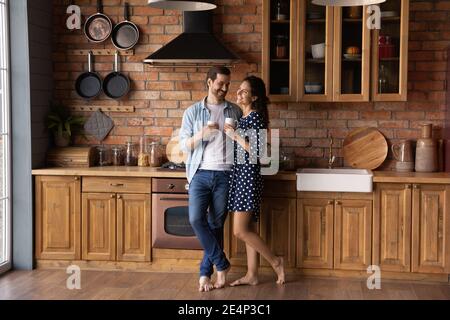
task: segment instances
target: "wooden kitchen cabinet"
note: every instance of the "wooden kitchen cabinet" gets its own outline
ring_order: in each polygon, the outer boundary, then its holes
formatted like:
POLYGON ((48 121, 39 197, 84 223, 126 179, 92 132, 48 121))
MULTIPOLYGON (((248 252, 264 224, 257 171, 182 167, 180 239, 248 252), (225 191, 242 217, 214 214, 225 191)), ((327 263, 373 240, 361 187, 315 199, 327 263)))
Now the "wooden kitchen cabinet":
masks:
POLYGON ((412 221, 412 249, 411 272, 437 273, 450 273, 450 185, 439 185, 413 184, 412 221))
POLYGON ((81 212, 80 208, 81 200, 81 185, 79 177, 69 176, 36 176, 35 183, 36 188, 35 193, 35 207, 36 213, 35 230, 36 234, 35 253, 37 259, 59 259, 76 260, 81 258, 81 241, 80 236, 81 232, 81 212))
POLYGON ((407 81, 409 0, 399 0, 387 1, 381 5, 381 30, 369 29, 366 24, 374 12, 367 12, 368 7, 326 7, 314 5, 308 0, 297 0, 285 1, 290 7, 289 22, 285 21, 285 30, 276 27, 282 22, 274 20, 277 0, 263 1, 263 33, 262 75, 268 87, 271 101, 338 101, 342 102, 365 101, 406 101, 407 81), (276 36, 281 33, 289 36, 289 58, 284 60, 284 68, 279 60, 274 58, 278 42, 276 36), (324 43, 324 55, 312 56, 312 45, 324 43), (386 37, 390 40, 387 48, 382 43, 386 37), (289 94, 282 94, 288 84, 289 94))
POLYGON ((297 203, 297 267, 304 268, 320 268, 333 269, 333 201, 325 199, 299 199, 297 203))
POLYGON ((373 238, 374 242, 373 254, 374 264, 379 264, 382 270, 425 273, 450 273, 450 186, 434 184, 412 184, 378 183, 375 187, 375 209, 373 238))
POLYGON ((99 260, 112 261, 116 259, 116 195, 107 193, 83 193, 82 198, 82 241, 83 247, 82 260, 99 260))
POLYGON ((262 58, 263 78, 266 84, 271 101, 297 101, 297 63, 298 59, 297 40, 297 16, 298 0, 263 0, 263 41, 262 58))
POLYGON ((364 194, 360 196, 354 194, 346 195, 338 193, 307 192, 309 193, 301 193, 297 206, 297 267, 304 268, 315 268, 349 270, 365 270, 372 263, 371 252, 372 242, 371 238, 372 224, 372 194, 364 194))
MULTIPOLYGON (((261 211, 261 220, 260 225, 262 238, 271 250, 276 256, 283 256, 285 266, 290 267, 295 267, 296 261, 295 257, 296 253, 295 247, 296 243, 296 199, 282 198, 264 198, 262 202, 261 211)), ((266 266, 270 266, 266 259, 261 256, 261 265, 266 266)))
POLYGON ((87 260, 128 261, 151 261, 151 203, 150 194, 151 186, 150 179, 144 178, 127 178, 111 177, 107 179, 100 177, 85 177, 83 181, 83 211, 82 215, 83 253, 83 259, 87 260))
POLYGON ((392 0, 380 4, 382 14, 381 21, 381 30, 372 30, 372 69, 371 71, 372 101, 407 101, 408 49, 409 6, 409 0, 392 0))

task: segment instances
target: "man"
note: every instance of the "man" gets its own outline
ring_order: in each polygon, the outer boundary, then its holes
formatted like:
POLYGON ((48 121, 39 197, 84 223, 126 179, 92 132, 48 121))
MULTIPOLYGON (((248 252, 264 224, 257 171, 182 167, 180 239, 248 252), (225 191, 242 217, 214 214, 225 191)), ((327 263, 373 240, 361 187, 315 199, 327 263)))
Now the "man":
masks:
POLYGON ((225 118, 240 119, 242 113, 239 107, 225 100, 230 84, 230 70, 225 67, 212 67, 208 72, 206 80, 208 91, 207 97, 191 106, 184 112, 180 134, 180 148, 188 153, 186 167, 187 177, 189 184, 189 217, 192 227, 204 250, 204 256, 200 265, 199 291, 209 291, 214 288, 221 288, 225 285, 226 275, 231 265, 223 252, 223 226, 226 218, 229 183, 233 160, 233 148, 228 144, 223 129, 225 118), (216 265, 217 275, 216 283, 212 285, 211 276, 214 271, 212 265, 216 265))

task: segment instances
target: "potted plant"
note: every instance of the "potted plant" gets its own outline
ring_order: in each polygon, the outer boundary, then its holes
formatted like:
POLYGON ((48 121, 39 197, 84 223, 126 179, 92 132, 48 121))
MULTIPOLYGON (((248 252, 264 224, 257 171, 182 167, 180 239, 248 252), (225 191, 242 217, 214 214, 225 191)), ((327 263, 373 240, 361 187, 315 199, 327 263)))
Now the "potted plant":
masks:
POLYGON ((83 117, 71 115, 69 111, 66 107, 59 105, 54 105, 52 104, 49 112, 47 116, 47 128, 53 133, 55 145, 59 147, 65 147, 71 144, 73 134, 79 132, 83 127, 85 121, 83 117))

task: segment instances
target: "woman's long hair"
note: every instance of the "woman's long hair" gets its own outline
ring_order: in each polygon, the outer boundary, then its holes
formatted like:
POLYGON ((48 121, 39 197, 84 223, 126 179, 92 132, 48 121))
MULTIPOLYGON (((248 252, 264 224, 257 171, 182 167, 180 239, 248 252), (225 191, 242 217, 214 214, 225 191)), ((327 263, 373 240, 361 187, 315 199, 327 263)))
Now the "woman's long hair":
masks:
POLYGON ((269 122, 268 105, 270 102, 266 94, 266 87, 264 82, 261 78, 254 76, 247 76, 243 81, 249 82, 251 89, 251 95, 256 97, 256 100, 252 102, 252 108, 262 116, 265 127, 268 127, 269 122))

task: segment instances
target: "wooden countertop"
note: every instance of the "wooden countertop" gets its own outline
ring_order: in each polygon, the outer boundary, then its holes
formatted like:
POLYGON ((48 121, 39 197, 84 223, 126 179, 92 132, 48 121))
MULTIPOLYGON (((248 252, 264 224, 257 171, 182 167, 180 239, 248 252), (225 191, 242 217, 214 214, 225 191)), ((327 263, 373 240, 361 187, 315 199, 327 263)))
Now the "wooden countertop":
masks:
MULTIPOLYGON (((106 166, 107 167, 73 168, 48 168, 31 170, 33 175, 66 175, 89 176, 105 176, 128 177, 148 177, 171 178, 186 178, 185 171, 181 170, 174 171, 166 169, 146 167, 106 166)), ((373 171, 374 175, 373 182, 386 183, 431 183, 450 184, 450 172, 423 173, 413 172, 408 172, 404 173, 391 171, 373 171)), ((270 176, 264 176, 265 179, 296 181, 296 171, 280 171, 278 174, 270 176)))
MULTIPOLYGON (((146 177, 169 178, 186 178, 185 170, 173 170, 160 168, 146 167, 140 167, 134 166, 130 167, 126 166, 106 166, 104 167, 76 168, 45 168, 32 170, 32 175, 53 175, 86 176, 133 177, 146 177)), ((264 176, 265 179, 284 180, 290 180, 295 181, 296 179, 295 172, 281 171, 276 175, 264 176)))

